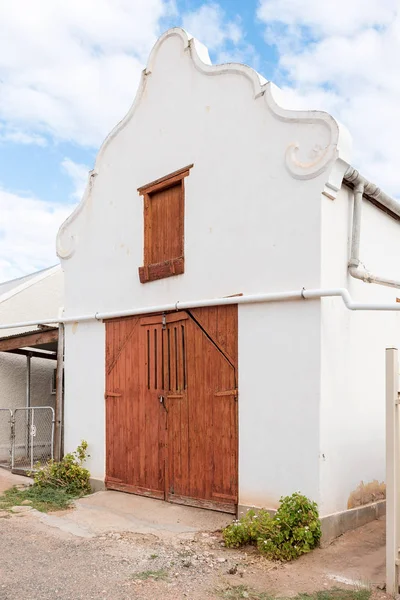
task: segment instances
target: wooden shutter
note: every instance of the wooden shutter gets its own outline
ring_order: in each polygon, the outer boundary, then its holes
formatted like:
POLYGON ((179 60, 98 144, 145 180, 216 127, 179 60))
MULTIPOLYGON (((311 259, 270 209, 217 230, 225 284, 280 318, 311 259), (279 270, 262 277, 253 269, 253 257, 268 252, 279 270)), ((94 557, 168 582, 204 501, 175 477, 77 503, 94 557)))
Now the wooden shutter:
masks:
POLYGON ((142 187, 138 191, 144 198, 144 257, 143 266, 139 268, 139 276, 142 283, 184 273, 184 215, 185 195, 184 180, 193 164, 182 169, 142 187))

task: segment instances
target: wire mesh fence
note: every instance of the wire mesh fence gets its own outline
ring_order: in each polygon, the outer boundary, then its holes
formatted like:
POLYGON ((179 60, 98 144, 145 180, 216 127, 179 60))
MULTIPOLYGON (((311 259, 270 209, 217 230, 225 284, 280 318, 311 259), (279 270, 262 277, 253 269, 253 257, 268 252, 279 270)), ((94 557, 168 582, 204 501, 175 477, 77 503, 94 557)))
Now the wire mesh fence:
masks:
POLYGON ((13 415, 11 410, 7 408, 0 408, 0 466, 10 468, 12 460, 12 443, 13 421, 13 415))
POLYGON ((53 407, 40 407, 18 408, 13 410, 6 408, 0 408, 0 467, 10 468, 17 471, 35 471, 38 467, 38 463, 43 464, 53 457, 55 416, 53 407))
POLYGON ((34 471, 38 463, 42 464, 53 458, 54 424, 54 411, 52 407, 31 407, 27 408, 18 408, 13 411, 13 415, 14 427, 12 445, 12 470, 29 470, 34 471))

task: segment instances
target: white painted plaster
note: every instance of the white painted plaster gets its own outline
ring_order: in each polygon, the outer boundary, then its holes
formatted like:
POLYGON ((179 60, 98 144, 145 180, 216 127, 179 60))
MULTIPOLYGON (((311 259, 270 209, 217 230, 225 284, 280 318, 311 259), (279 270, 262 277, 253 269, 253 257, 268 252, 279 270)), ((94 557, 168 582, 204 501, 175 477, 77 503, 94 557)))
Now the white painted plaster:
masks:
POLYGON ((315 499, 319 497, 318 453, 319 449, 319 400, 320 388, 318 375, 320 367, 320 301, 310 301, 300 306, 296 303, 239 306, 239 487, 240 491, 239 505, 277 508, 280 496, 300 491, 315 499))
POLYGON ((73 451, 84 438, 89 444, 88 450, 90 457, 86 465, 89 469, 93 478, 103 479, 105 470, 105 402, 104 398, 105 364, 105 325, 100 322, 70 324, 65 326, 65 361, 64 444, 65 452, 73 451))
MULTIPOLYGON (((328 514, 346 509, 349 496, 361 481, 384 480, 385 476, 385 347, 400 346, 400 314, 382 312, 366 313, 346 311, 340 299, 323 299, 321 311, 321 384, 320 449, 321 493, 320 502, 322 514, 328 514)), ((347 273, 347 264, 350 253, 353 195, 350 189, 343 187, 334 203, 322 198, 322 243, 321 286, 346 287, 355 301, 395 302, 400 291, 385 287, 361 282, 350 277, 347 273)), ((361 229, 360 259, 369 270, 380 275, 395 278, 399 278, 400 244, 400 224, 364 199, 361 229)))

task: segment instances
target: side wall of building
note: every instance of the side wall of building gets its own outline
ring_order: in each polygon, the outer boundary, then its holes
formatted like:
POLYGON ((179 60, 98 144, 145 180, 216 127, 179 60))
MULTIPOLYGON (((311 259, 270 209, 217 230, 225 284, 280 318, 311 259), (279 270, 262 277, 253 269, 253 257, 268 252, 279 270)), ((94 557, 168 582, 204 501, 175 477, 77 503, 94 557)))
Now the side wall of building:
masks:
MULTIPOLYGON (((353 312, 344 307, 341 299, 326 299, 322 301, 321 328, 321 435, 320 442, 321 496, 320 507, 322 515, 344 510, 353 503, 352 493, 361 482, 383 481, 385 477, 385 348, 400 345, 400 314, 386 312, 353 312)), ((343 287, 348 289, 353 299, 362 302, 395 302, 399 292, 391 288, 357 281, 348 274, 347 264, 349 260, 352 228, 353 192, 344 186, 335 202, 322 198, 322 272, 321 281, 323 287, 343 287)), ((400 279, 400 223, 364 199, 362 216, 360 258, 369 271, 386 277, 400 279)))

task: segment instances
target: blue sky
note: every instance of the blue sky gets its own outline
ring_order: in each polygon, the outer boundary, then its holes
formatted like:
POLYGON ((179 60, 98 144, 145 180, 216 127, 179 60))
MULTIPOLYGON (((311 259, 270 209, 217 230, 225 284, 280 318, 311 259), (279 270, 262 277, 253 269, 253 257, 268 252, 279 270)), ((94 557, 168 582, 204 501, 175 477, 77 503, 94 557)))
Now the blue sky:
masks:
POLYGON ((245 62, 282 87, 286 106, 296 108, 315 108, 328 110, 348 127, 354 139, 354 164, 390 193, 400 195, 398 132, 400 24, 396 0, 338 0, 334 3, 322 3, 318 0, 223 0, 212 2, 197 0, 68 0, 16 0, 0 4, 0 282, 56 263, 54 241, 58 227, 80 199, 88 171, 93 165, 98 148, 105 136, 125 113, 133 99, 140 74, 152 45, 163 30, 176 25, 184 27, 208 46, 213 63, 232 61, 245 62))

